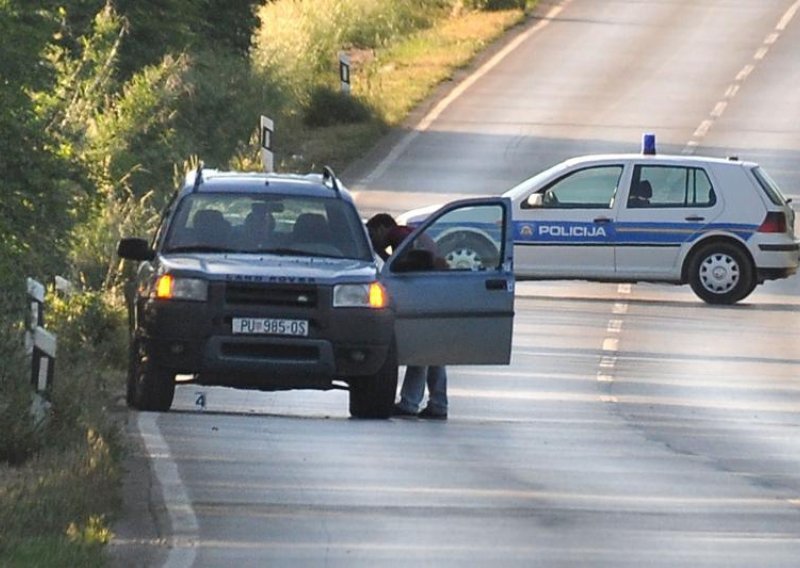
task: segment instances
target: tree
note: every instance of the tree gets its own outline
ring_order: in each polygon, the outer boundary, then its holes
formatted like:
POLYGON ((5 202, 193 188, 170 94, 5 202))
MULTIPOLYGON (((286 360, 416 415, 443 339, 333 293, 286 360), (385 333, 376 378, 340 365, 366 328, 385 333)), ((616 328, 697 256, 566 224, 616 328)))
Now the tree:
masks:
MULTIPOLYGON (((42 60, 42 54, 58 28, 54 10, 47 10, 47 2, 32 6, 24 0, 0 0, 0 132, 0 192, 0 267, 12 267, 32 273, 40 271, 42 266, 60 267, 62 256, 59 252, 64 234, 70 223, 70 209, 63 190, 69 171, 68 163, 54 153, 31 93, 48 88, 53 78, 53 69, 42 60)), ((9 278, 17 275, 1 273, 0 282, 7 283, 9 278)))
POLYGON ((244 56, 249 52, 251 35, 258 24, 255 8, 262 3, 258 0, 115 0, 114 4, 118 12, 128 21, 129 31, 122 49, 120 61, 120 76, 126 79, 145 66, 156 64, 166 55, 176 56, 193 49, 229 51, 244 56))

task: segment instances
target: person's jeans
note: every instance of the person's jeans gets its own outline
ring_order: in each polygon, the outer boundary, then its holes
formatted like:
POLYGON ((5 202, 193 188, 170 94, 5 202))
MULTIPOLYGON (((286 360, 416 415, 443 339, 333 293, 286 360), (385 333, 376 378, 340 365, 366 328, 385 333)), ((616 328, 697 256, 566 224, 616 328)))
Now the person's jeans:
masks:
POLYGON ((428 406, 433 411, 439 413, 446 413, 448 408, 447 391, 447 379, 446 368, 442 366, 408 366, 403 380, 399 405, 403 410, 410 412, 417 412, 424 396, 426 382, 428 387, 428 406))

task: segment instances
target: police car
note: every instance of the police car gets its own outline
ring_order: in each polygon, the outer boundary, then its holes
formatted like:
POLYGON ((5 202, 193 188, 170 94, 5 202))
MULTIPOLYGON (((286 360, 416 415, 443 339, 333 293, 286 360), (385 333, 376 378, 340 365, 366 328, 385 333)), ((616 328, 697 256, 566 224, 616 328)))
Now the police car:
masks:
MULTIPOLYGON (((710 304, 732 304, 748 296, 757 284, 793 275, 798 269, 798 244, 794 232, 795 214, 776 184, 758 164, 740 160, 683 156, 656 155, 654 140, 647 136, 642 154, 591 155, 566 160, 520 183, 503 194, 513 202, 515 265, 516 279, 577 279, 624 282, 648 281, 690 285, 696 295, 710 304)), ((455 265, 480 267, 483 258, 495 258, 488 237, 494 229, 487 223, 472 226, 469 231, 449 230, 441 234, 448 261, 455 265)), ((403 220, 412 224, 425 217, 425 209, 404 215, 403 220)))
POLYGON ((327 167, 321 175, 225 172, 201 168, 191 173, 165 210, 159 227, 151 240, 133 237, 120 240, 118 256, 140 262, 129 292, 131 346, 127 393, 128 406, 143 410, 167 411, 172 405, 177 376, 197 384, 264 390, 348 388, 350 413, 355 417, 389 417, 396 393, 398 364, 507 364, 510 358, 514 293, 509 199, 497 198, 470 199, 448 204, 419 227, 385 263, 379 263, 350 193, 327 167), (467 229, 478 220, 488 220, 497 228, 492 245, 501 253, 482 271, 452 269, 435 262, 431 252, 418 246, 444 227, 467 229))

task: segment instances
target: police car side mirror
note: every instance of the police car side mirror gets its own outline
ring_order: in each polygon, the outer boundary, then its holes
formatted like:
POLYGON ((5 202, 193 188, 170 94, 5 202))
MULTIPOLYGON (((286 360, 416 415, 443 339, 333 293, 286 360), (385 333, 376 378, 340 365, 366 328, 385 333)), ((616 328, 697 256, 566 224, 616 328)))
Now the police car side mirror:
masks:
POLYGON ((543 205, 543 197, 541 193, 533 193, 526 199, 525 204, 525 208, 541 208, 543 205))
POLYGON ((125 238, 120 240, 117 249, 118 256, 125 259, 140 261, 151 260, 155 258, 155 252, 149 246, 146 240, 141 238, 125 238))

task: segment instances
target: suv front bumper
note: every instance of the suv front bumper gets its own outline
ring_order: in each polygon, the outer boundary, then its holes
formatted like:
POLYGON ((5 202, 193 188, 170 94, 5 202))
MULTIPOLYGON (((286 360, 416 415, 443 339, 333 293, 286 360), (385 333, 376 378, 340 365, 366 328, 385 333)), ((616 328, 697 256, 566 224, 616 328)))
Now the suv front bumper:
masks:
POLYGON ((389 309, 349 308, 335 308, 307 310, 265 307, 223 308, 214 301, 203 303, 180 301, 146 300, 141 305, 138 335, 146 344, 148 352, 158 366, 179 374, 196 375, 196 381, 201 384, 272 390, 299 388, 331 388, 334 380, 375 374, 382 367, 394 338, 394 313, 389 309), (309 320, 309 333, 307 337, 233 334, 231 324, 233 317, 277 317, 309 320))

